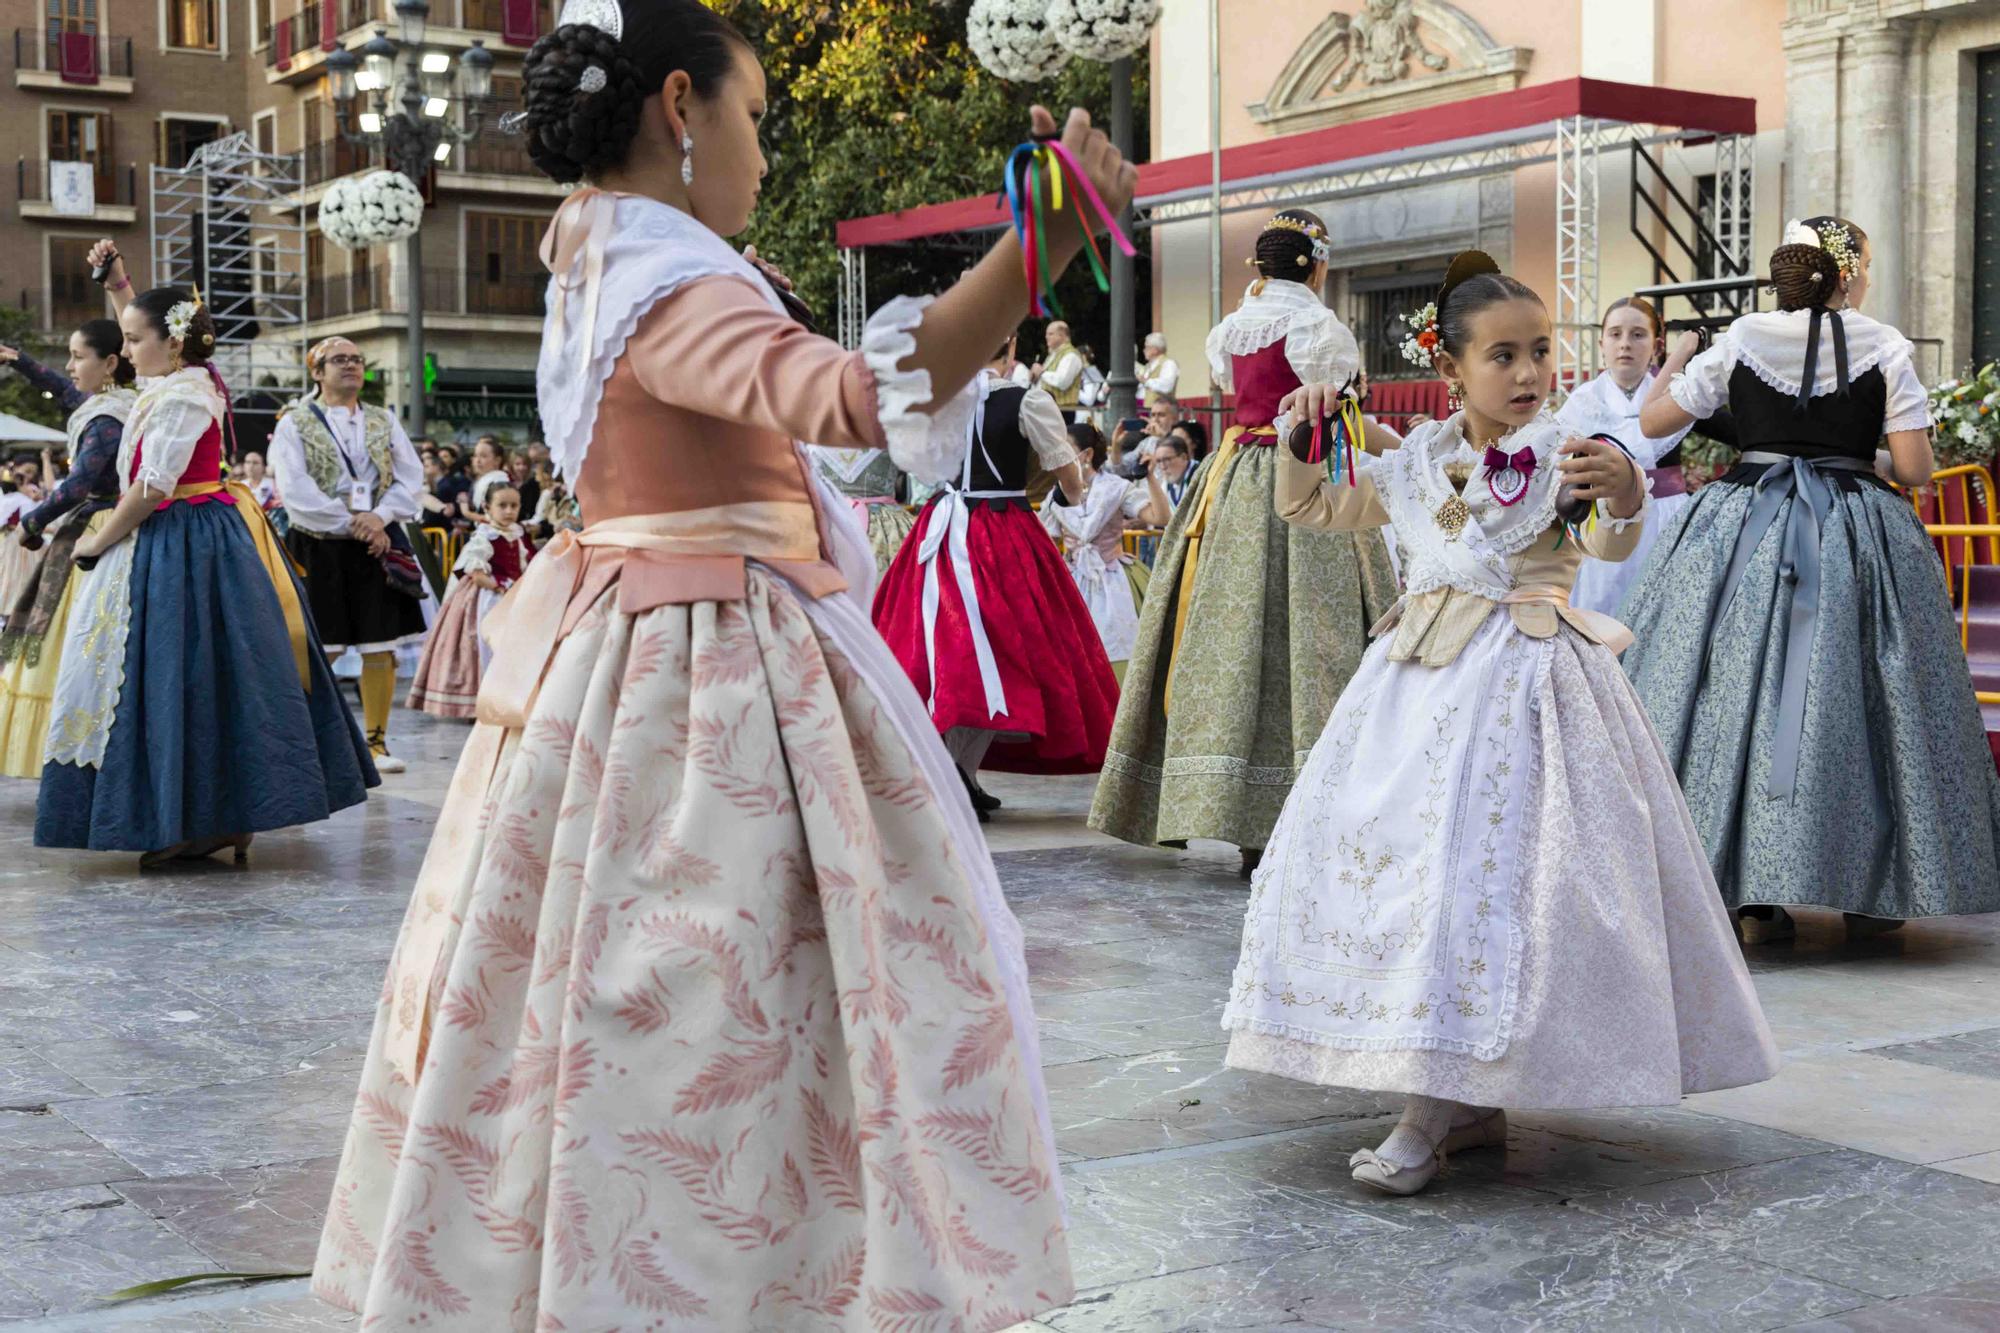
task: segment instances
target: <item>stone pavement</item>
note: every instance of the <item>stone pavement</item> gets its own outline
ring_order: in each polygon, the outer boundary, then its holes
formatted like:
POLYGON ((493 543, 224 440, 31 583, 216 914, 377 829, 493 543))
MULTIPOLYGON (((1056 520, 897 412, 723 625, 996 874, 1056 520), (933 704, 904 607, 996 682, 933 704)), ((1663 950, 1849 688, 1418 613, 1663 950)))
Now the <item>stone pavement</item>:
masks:
MULTIPOLYGON (((1394 1100, 1224 1071, 1219 1013, 1235 955, 1245 893, 1228 849, 1142 850, 1111 843, 1083 829, 1089 779, 994 779, 1008 805, 990 829, 1003 880, 1024 924, 1071 1207, 1080 1299, 1041 1323, 1068 1333, 1170 1330, 2000 1330, 2000 916, 1922 923, 1865 944, 1846 943, 1837 915, 1806 914, 1797 943, 1750 950, 1758 987, 1787 1057, 1772 1083, 1643 1111, 1517 1114, 1507 1153, 1463 1157, 1424 1196, 1402 1201, 1364 1194, 1347 1179, 1347 1154, 1384 1136, 1394 1100)), ((0 780, 0 1324, 38 1330, 324 1330, 358 1325, 312 1301, 301 1280, 106 1308, 96 1298, 129 1283, 205 1269, 289 1270, 309 1266, 381 973, 464 727, 398 715, 412 770, 336 821, 259 839, 251 863, 140 877, 132 855, 45 853, 31 848, 34 783, 0 780)))

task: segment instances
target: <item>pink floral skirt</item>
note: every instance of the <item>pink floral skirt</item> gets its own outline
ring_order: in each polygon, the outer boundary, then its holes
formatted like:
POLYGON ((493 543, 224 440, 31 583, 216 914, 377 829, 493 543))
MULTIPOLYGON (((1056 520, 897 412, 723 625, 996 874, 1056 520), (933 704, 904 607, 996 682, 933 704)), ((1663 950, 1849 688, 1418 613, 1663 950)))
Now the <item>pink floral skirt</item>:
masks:
POLYGON ((784 582, 752 566, 746 599, 619 612, 616 588, 601 594, 559 646, 523 732, 476 727, 453 790, 476 783, 466 817, 442 822, 430 855, 470 850, 461 902, 413 901, 384 994, 317 1262, 315 1292, 376 1326, 449 1331, 659 1329, 1001 1329, 1066 1302, 1073 1291, 1018 934, 943 751, 859 607, 808 609, 784 582), (397 1059, 398 1032, 427 997, 395 984, 407 950, 443 912, 450 929, 430 987, 435 1020, 413 1064, 397 1059))

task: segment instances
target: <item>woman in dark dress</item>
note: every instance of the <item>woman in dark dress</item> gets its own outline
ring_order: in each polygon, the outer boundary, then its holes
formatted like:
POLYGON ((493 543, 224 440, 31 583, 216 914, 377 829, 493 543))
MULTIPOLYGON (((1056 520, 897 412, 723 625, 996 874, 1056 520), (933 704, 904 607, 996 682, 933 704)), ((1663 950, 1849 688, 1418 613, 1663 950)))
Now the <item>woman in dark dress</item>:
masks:
POLYGON ((1904 335, 1859 313, 1868 285, 1869 241, 1853 223, 1828 216, 1791 224, 1769 264, 1780 310, 1743 316, 1698 357, 1690 334, 1669 360, 1640 416, 1645 435, 1662 437, 1728 405, 1744 450, 1739 467, 1702 490, 1669 530, 1624 611, 1637 640, 1623 660, 1671 757, 1727 902, 1736 909, 1746 943, 1786 938, 1795 928, 1785 905, 1822 905, 1846 912, 1851 933, 1881 933, 1911 917, 2000 911, 2000 789, 1935 551, 1910 505, 1878 473, 1911 488, 1927 482, 1933 469, 1928 403, 1904 335))

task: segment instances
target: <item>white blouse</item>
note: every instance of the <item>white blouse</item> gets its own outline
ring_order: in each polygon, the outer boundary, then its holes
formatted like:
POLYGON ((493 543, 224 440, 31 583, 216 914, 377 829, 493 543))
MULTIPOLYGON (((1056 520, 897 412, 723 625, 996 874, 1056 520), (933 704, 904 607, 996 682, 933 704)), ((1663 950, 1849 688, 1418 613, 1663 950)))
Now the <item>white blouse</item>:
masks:
MULTIPOLYGON (((1730 378, 1739 364, 1746 366, 1763 382, 1783 393, 1796 396, 1802 385, 1810 311, 1758 312, 1740 317, 1671 381, 1669 392, 1677 404, 1698 418, 1710 416, 1728 404, 1730 378)), ((1850 381, 1875 368, 1881 370, 1887 391, 1882 433, 1927 429, 1933 424, 1926 392, 1913 367, 1913 345, 1897 330, 1851 310, 1839 312, 1847 346, 1850 381)), ((1838 386, 1830 318, 1822 320, 1812 397, 1834 393, 1838 386)))
POLYGON ((144 382, 122 437, 118 468, 121 492, 138 483, 158 492, 173 492, 190 462, 195 448, 208 431, 222 421, 226 408, 207 369, 188 367, 144 382), (138 456, 138 469, 133 471, 134 455, 138 456))

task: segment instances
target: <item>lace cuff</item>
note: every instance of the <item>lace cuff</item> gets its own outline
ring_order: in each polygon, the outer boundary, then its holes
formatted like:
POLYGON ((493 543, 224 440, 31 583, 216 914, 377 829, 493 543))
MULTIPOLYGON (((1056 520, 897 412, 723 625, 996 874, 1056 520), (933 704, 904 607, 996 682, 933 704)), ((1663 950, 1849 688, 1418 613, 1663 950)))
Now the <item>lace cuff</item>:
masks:
POLYGON ((1646 521, 1653 507, 1653 493, 1655 480, 1649 471, 1640 469, 1643 487, 1642 507, 1629 518, 1620 519, 1611 514, 1605 501, 1601 500, 1597 502, 1599 521, 1612 532, 1621 534, 1634 525, 1646 521))
POLYGON ((878 416, 890 455, 897 466, 924 483, 937 484, 957 476, 968 441, 968 429, 979 398, 976 378, 930 414, 919 409, 934 396, 929 370, 902 368, 917 348, 913 334, 934 298, 896 297, 880 308, 866 323, 860 350, 865 364, 875 378, 878 416))
POLYGON ((1884 435, 1903 431, 1916 431, 1927 430, 1936 424, 1927 407, 1917 407, 1904 412, 1896 416, 1886 418, 1882 427, 1884 435))

